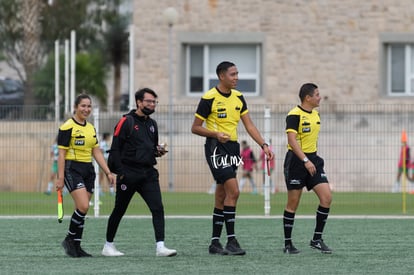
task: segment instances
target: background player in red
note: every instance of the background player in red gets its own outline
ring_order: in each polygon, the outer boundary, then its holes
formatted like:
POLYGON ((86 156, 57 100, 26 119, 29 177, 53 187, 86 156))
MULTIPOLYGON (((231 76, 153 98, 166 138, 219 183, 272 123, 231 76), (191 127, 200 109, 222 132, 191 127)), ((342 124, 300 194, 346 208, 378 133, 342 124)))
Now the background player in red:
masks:
POLYGON ((409 171, 412 167, 413 164, 411 163, 410 154, 410 147, 407 142, 407 135, 405 131, 405 130, 402 131, 401 140, 401 146, 400 155, 398 163, 398 168, 396 180, 393 187, 392 192, 399 192, 403 191, 401 187, 401 177, 404 173, 406 177, 407 180, 412 181, 414 180, 410 175, 409 171))
POLYGON ((257 162, 254 154, 253 151, 248 144, 244 139, 241 143, 241 156, 243 161, 242 170, 242 176, 240 180, 239 187, 240 192, 241 192, 246 181, 250 181, 249 182, 251 186, 253 194, 257 194, 257 188, 252 174, 253 170, 258 170, 257 166, 257 162))

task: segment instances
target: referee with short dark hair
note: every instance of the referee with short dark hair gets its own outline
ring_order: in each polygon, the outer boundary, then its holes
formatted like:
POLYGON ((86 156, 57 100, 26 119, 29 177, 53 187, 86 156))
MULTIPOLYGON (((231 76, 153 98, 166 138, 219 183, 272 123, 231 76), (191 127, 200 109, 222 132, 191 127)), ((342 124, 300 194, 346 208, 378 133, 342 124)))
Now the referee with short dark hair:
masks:
POLYGON ((261 146, 270 161, 275 157, 256 127, 253 123, 250 117, 246 102, 241 92, 235 89, 238 81, 238 70, 235 64, 227 61, 223 61, 216 67, 216 73, 219 81, 218 85, 212 88, 203 95, 200 100, 196 112, 191 131, 195 134, 206 137, 205 148, 205 157, 211 172, 216 182, 215 202, 212 221, 213 225, 211 241, 209 248, 209 254, 230 255, 245 255, 245 250, 241 248, 236 238, 235 230, 236 210, 237 201, 240 193, 236 175, 237 168, 242 163, 240 155, 240 146, 238 141, 237 127, 241 119, 247 131, 257 144, 261 146), (224 224, 227 232, 227 242, 224 249, 219 240, 224 224))
POLYGON ((288 114, 286 120, 286 130, 288 142, 288 149, 284 163, 284 171, 288 200, 283 215, 284 236, 285 242, 284 253, 291 254, 296 254, 300 252, 293 244, 291 238, 295 217, 295 213, 299 204, 302 193, 304 187, 315 192, 319 199, 319 205, 316 212, 316 224, 313 237, 310 243, 310 247, 320 250, 323 253, 332 253, 332 250, 323 242, 322 235, 329 212, 332 199, 330 187, 324 169, 324 160, 317 155, 317 150, 318 136, 320 128, 320 117, 318 112, 314 108, 318 107, 321 99, 318 88, 314 83, 307 83, 302 85, 299 94, 301 104, 292 109, 288 114))

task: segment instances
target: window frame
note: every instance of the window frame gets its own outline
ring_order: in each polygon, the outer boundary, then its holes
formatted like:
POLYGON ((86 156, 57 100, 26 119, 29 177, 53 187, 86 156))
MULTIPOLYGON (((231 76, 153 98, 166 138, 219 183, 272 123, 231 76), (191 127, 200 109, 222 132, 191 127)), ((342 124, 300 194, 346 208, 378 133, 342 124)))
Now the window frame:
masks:
POLYGON ((381 89, 383 95, 389 98, 412 97, 414 96, 414 90, 412 86, 414 83, 414 68, 412 59, 414 54, 414 33, 381 33, 379 37, 380 43, 380 59, 379 64, 380 68, 379 70, 380 74, 379 76, 381 89), (392 63, 391 46, 400 45, 404 46, 404 93, 398 93, 392 92, 392 63))
POLYGON ((199 97, 209 89, 209 83, 211 79, 218 79, 214 72, 209 72, 210 47, 220 45, 241 45, 256 45, 256 73, 252 74, 239 72, 239 79, 255 79, 256 81, 255 86, 256 92, 241 91, 246 96, 258 97, 263 95, 262 91, 263 87, 262 71, 264 66, 263 62, 264 42, 264 35, 261 33, 202 33, 186 32, 177 34, 178 43, 180 50, 179 60, 181 60, 181 65, 177 68, 183 68, 178 70, 179 80, 179 90, 184 91, 181 95, 187 97, 199 97), (189 46, 203 46, 203 90, 200 92, 190 92, 190 55, 189 46))

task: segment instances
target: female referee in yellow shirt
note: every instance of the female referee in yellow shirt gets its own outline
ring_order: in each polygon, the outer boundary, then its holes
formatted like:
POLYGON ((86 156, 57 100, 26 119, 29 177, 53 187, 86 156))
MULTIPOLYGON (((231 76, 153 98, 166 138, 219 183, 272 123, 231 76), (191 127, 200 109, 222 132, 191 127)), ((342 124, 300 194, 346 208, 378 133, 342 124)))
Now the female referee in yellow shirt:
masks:
POLYGON ((84 228, 85 218, 89 208, 89 202, 94 191, 94 185, 96 174, 92 162, 92 156, 103 170, 111 184, 115 184, 115 179, 107 165, 100 149, 95 128, 87 120, 92 110, 92 102, 90 97, 86 94, 81 94, 75 100, 73 117, 69 119, 59 128, 58 139, 59 156, 58 157, 58 174, 56 184, 57 189, 63 189, 64 184, 74 200, 75 209, 70 220, 70 223, 66 238, 63 240, 62 245, 67 255, 73 257, 90 257, 91 255, 83 250, 80 245, 84 228))

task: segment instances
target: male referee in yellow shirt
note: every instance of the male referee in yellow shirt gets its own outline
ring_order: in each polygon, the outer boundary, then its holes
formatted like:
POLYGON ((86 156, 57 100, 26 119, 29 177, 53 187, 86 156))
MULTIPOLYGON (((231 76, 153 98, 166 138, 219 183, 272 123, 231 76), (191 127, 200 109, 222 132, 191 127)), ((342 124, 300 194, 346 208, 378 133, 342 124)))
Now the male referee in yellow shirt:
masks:
POLYGON ((303 187, 314 191, 319 199, 319 206, 316 212, 316 225, 313 237, 310 243, 310 247, 317 249, 324 253, 330 254, 333 251, 323 242, 322 235, 329 212, 332 199, 330 187, 324 169, 324 160, 317 155, 318 136, 320 128, 320 117, 318 112, 314 108, 318 107, 321 99, 318 88, 314 83, 305 83, 300 89, 299 96, 301 101, 300 105, 292 109, 288 114, 286 120, 286 129, 288 144, 288 149, 284 163, 284 172, 288 198, 283 217, 285 246, 283 252, 289 254, 296 254, 300 252, 293 244, 291 238, 295 215, 301 196, 303 187))
POLYGON ((251 120, 245 100, 241 92, 235 90, 238 80, 238 71, 236 66, 233 62, 224 61, 217 66, 216 71, 219 80, 219 84, 205 93, 202 97, 199 103, 191 130, 195 134, 206 137, 205 150, 205 156, 213 176, 217 184, 215 195, 215 204, 213 212, 213 226, 211 242, 209 249, 209 254, 230 255, 245 255, 245 250, 241 248, 236 238, 235 228, 236 205, 240 193, 236 176, 237 167, 241 164, 240 149, 240 145, 237 140, 237 127, 240 120, 242 121, 249 135, 253 138, 256 143, 262 147, 269 160, 272 160, 274 156, 269 147, 251 120), (224 249, 219 241, 223 225, 225 223, 227 234, 227 243, 224 249), (205 128, 203 125, 204 121, 206 124, 205 128))

